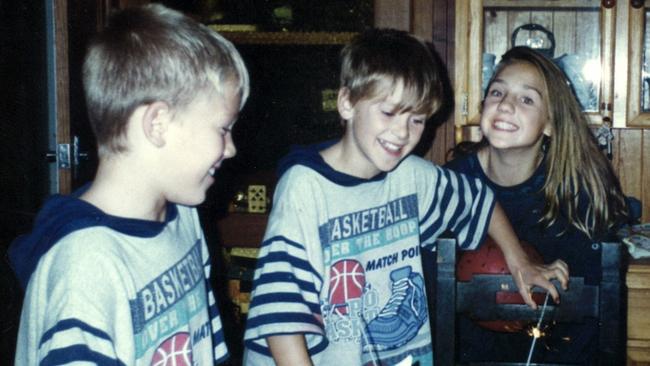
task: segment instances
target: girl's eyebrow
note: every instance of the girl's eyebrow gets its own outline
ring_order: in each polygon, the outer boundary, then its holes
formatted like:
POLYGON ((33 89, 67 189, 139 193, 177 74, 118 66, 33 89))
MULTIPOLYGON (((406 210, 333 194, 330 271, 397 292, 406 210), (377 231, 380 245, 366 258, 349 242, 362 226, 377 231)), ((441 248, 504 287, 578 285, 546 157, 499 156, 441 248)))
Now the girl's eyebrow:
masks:
POLYGON ((532 90, 538 94, 541 99, 543 97, 542 93, 538 88, 531 85, 524 84, 524 88, 530 90, 532 90))
MULTIPOLYGON (((537 93, 540 97, 541 98, 543 98, 543 94, 542 94, 541 90, 536 87, 532 85, 527 84, 523 84, 524 89, 531 90, 537 93)), ((493 84, 497 83, 507 85, 507 84, 504 80, 499 78, 495 78, 492 82, 491 84, 493 84)))

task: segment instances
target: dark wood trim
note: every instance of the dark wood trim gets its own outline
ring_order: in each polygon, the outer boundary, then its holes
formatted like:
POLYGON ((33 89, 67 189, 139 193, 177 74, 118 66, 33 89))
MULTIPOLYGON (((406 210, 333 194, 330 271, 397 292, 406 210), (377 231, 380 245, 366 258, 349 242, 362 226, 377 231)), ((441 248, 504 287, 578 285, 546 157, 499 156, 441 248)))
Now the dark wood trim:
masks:
MULTIPOLYGON (((67 0, 53 0, 54 41, 56 46, 54 56, 56 84, 55 88, 56 102, 55 100, 56 128, 56 134, 57 144, 71 144, 70 130, 69 76, 68 41, 68 4, 67 0)), ((65 194, 70 193, 72 188, 72 171, 68 168, 64 169, 58 168, 58 176, 59 194, 65 194)))

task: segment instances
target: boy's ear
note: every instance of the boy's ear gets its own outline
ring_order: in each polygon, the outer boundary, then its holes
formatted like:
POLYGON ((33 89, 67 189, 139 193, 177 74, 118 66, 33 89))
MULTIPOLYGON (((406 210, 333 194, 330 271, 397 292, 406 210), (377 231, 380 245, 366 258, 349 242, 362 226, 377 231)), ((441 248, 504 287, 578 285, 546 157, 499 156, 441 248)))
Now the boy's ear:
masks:
POLYGON ((141 122, 144 134, 148 141, 150 141, 155 147, 164 147, 166 135, 165 134, 171 121, 171 112, 168 103, 157 101, 146 106, 141 122))
POLYGON ((339 89, 337 100, 337 107, 340 115, 343 120, 348 120, 352 119, 354 110, 352 103, 350 102, 349 95, 350 93, 348 88, 343 87, 339 89))

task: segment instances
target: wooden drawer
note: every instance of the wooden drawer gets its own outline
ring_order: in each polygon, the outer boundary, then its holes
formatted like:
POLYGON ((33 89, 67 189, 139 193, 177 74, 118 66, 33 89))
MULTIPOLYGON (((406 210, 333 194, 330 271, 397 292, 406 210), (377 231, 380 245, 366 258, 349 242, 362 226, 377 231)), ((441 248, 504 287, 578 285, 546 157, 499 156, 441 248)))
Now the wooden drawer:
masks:
POLYGON ((650 259, 630 260, 626 280, 628 290, 627 321, 627 353, 629 366, 650 366, 650 259))
POLYGON ((220 242, 222 246, 227 248, 236 247, 249 247, 258 248, 261 244, 265 231, 268 219, 268 214, 242 213, 230 213, 217 221, 220 242))

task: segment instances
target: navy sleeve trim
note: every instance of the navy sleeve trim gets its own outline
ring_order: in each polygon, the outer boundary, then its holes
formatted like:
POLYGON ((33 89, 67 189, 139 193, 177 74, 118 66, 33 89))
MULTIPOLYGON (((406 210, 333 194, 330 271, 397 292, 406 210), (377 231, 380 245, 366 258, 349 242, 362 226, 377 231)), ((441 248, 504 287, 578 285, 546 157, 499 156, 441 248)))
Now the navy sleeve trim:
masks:
POLYGON ((76 345, 59 349, 52 351, 38 364, 42 366, 57 365, 67 364, 73 362, 80 362, 84 361, 92 363, 99 366, 126 366, 126 364, 117 359, 111 358, 91 350, 85 345, 76 345))
POLYGON ((39 347, 51 339, 53 335, 59 332, 74 328, 78 328, 87 333, 89 333, 96 337, 104 339, 112 343, 111 337, 105 332, 97 328, 91 326, 86 323, 81 321, 77 319, 66 319, 60 321, 47 331, 43 335, 40 342, 39 347))

